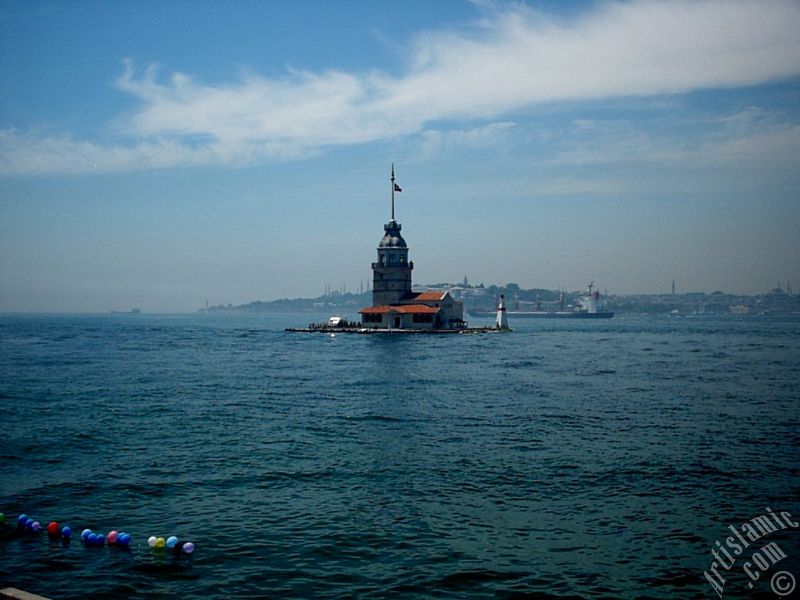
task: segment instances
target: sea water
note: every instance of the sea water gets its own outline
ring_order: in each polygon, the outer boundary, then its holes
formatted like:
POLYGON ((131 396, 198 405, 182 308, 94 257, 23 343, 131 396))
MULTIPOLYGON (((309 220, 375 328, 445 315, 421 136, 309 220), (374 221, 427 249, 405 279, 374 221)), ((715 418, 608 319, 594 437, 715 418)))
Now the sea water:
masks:
MULTIPOLYGON (((512 320, 512 334, 421 336, 293 334, 283 330, 327 315, 179 316, 119 315, 83 316, 0 316, 0 508, 7 520, 0 530, 0 583, 54 598, 168 596, 187 598, 361 597, 708 598, 718 595, 704 576, 714 559, 711 552, 737 526, 771 509, 800 516, 800 319, 793 317, 619 317, 606 321, 512 320), (77 537, 68 545, 16 529, 17 514, 103 532, 122 529, 134 535, 130 550, 85 547, 77 537), (192 540, 197 550, 190 556, 150 549, 145 541, 152 535, 192 540)), ((769 586, 772 573, 786 570, 799 578, 800 530, 787 527, 753 544, 724 575, 724 597, 776 597, 769 586), (787 556, 752 579, 741 568, 753 551, 772 539, 787 556)))

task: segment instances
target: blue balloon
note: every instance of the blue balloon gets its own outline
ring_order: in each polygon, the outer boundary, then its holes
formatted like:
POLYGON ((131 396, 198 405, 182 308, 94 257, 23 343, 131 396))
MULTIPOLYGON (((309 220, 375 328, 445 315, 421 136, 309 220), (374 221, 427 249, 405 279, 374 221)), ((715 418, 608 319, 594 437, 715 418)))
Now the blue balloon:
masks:
POLYGON ((130 534, 126 533, 121 533, 117 538, 117 543, 118 545, 127 546, 130 544, 132 537, 130 534))
POLYGON ((72 531, 70 527, 68 526, 64 526, 61 531, 61 533, 62 537, 66 538, 70 538, 72 535, 72 531))
POLYGON ((33 523, 35 522, 33 519, 29 518, 25 520, 25 527, 28 529, 32 529, 33 523))
POLYGON ((87 528, 82 531, 81 535, 81 539, 85 541, 87 541, 89 536, 92 534, 92 530, 87 528))
POLYGON ((171 536, 166 540, 166 544, 167 548, 171 549, 175 547, 175 546, 178 542, 178 538, 175 536, 171 536))
POLYGON ((94 545, 97 543, 98 535, 93 533, 91 533, 87 536, 86 540, 89 545, 94 545))
POLYGON ((96 544, 99 546, 104 546, 106 541, 106 536, 102 534, 97 534, 96 539, 96 544))
POLYGON ((26 520, 27 522, 28 516, 24 513, 19 515, 18 520, 18 525, 21 526, 25 526, 26 520))

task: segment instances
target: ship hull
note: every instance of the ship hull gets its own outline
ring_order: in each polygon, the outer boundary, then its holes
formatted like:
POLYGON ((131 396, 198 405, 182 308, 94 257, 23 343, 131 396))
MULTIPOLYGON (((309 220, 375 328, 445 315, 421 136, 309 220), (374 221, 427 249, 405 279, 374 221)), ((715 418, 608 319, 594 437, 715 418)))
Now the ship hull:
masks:
MULTIPOLYGON (((614 317, 615 313, 608 311, 603 311, 591 313, 583 311, 509 311, 506 313, 509 318, 547 318, 570 319, 608 319, 614 317)), ((493 316, 495 313, 491 311, 469 311, 470 315, 476 317, 486 317, 493 316)))

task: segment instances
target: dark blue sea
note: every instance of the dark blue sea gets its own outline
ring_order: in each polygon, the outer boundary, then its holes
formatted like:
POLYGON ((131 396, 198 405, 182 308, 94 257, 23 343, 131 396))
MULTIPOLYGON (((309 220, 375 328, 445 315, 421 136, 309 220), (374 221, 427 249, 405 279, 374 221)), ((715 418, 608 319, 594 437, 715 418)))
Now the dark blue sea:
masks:
MULTIPOLYGON (((0 583, 52 598, 387 598, 718 598, 704 575, 715 559, 710 552, 737 526, 771 510, 788 512, 800 523, 800 317, 618 317, 605 321, 513 321, 510 334, 419 336, 292 334, 284 330, 328 315, 206 316, 18 316, 0 316, 0 509, 7 521, 0 528, 0 583), (125 530, 134 536, 130 549, 85 547, 76 536, 69 545, 17 528, 18 514, 101 532, 125 530), (197 548, 191 556, 150 549, 146 540, 151 535, 192 540, 197 548)), ((800 579, 800 529, 787 526, 751 544, 724 576, 723 598, 776 598, 771 577, 782 571, 800 579), (770 540, 786 555, 751 577, 742 568, 770 540)))

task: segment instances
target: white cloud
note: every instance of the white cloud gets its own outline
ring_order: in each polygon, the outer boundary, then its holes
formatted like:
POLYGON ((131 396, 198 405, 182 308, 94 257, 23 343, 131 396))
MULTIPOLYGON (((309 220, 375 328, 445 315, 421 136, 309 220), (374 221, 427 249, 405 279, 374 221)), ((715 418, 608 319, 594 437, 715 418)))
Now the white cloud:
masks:
POLYGON ((715 165, 740 164, 767 169, 790 168, 797 175, 796 167, 800 162, 800 125, 773 126, 755 130, 736 136, 711 140, 700 148, 696 154, 696 164, 715 165))
POLYGON ((473 33, 427 34, 417 42, 413 67, 386 103, 391 109, 420 111, 429 118, 458 117, 484 117, 539 102, 588 99, 681 92, 712 87, 749 85, 792 75, 800 72, 800 4, 792 2, 675 2, 647 1, 600 4, 596 10, 565 23, 525 8, 498 15, 473 33))
POLYGON ((220 148, 192 148, 176 140, 164 139, 153 141, 140 141, 131 145, 106 146, 92 142, 76 140, 70 135, 41 134, 37 132, 21 134, 13 130, 0 130, 0 174, 31 175, 50 173, 100 173, 124 170, 145 169, 207 164, 214 162, 225 162, 225 155, 220 148))
POLYGON ((763 114, 760 110, 751 109, 733 114, 721 114, 712 119, 693 123, 694 127, 703 129, 697 135, 687 136, 683 130, 655 133, 647 129, 647 124, 636 125, 626 120, 605 121, 584 119, 574 121, 571 128, 560 136, 551 157, 538 161, 539 165, 584 167, 617 164, 635 165, 645 163, 661 166, 676 165, 689 168, 724 167, 739 169, 789 168, 800 163, 800 125, 763 114))
POLYGON ((332 71, 322 73, 292 72, 282 80, 271 80, 251 75, 245 77, 235 85, 213 87, 197 84, 187 75, 174 74, 166 85, 157 82, 155 68, 150 68, 137 80, 132 64, 127 62, 125 71, 118 81, 118 86, 141 99, 144 107, 131 117, 125 127, 127 133, 141 136, 170 135, 214 140, 224 144, 235 144, 268 141, 286 145, 319 146, 364 142, 382 138, 396 131, 396 126, 382 124, 381 115, 374 114, 369 104, 377 86, 368 78, 332 71))
POLYGON ((512 122, 498 122, 467 129, 445 130, 429 129, 421 133, 422 140, 419 158, 424 159, 435 155, 442 150, 473 148, 484 148, 498 145, 505 141, 509 132, 517 125, 512 122))
MULTIPOLYGON (((424 131, 428 123, 467 119, 490 119, 538 103, 685 92, 707 88, 751 85, 793 76, 800 72, 800 3, 787 1, 646 1, 605 3, 566 21, 520 6, 489 13, 482 21, 464 29, 423 33, 412 44, 406 73, 395 78, 384 73, 291 72, 279 79, 250 74, 225 85, 207 85, 179 72, 162 81, 153 65, 138 75, 133 64, 128 62, 116 85, 139 100, 139 109, 120 119, 118 131, 124 142, 112 147, 76 139, 69 135, 48 136, 4 130, 0 139, 0 173, 9 174, 166 167, 199 164, 248 164, 256 160, 301 157, 334 145, 359 144, 424 131)), ((429 146, 440 133, 428 133, 429 146)))

